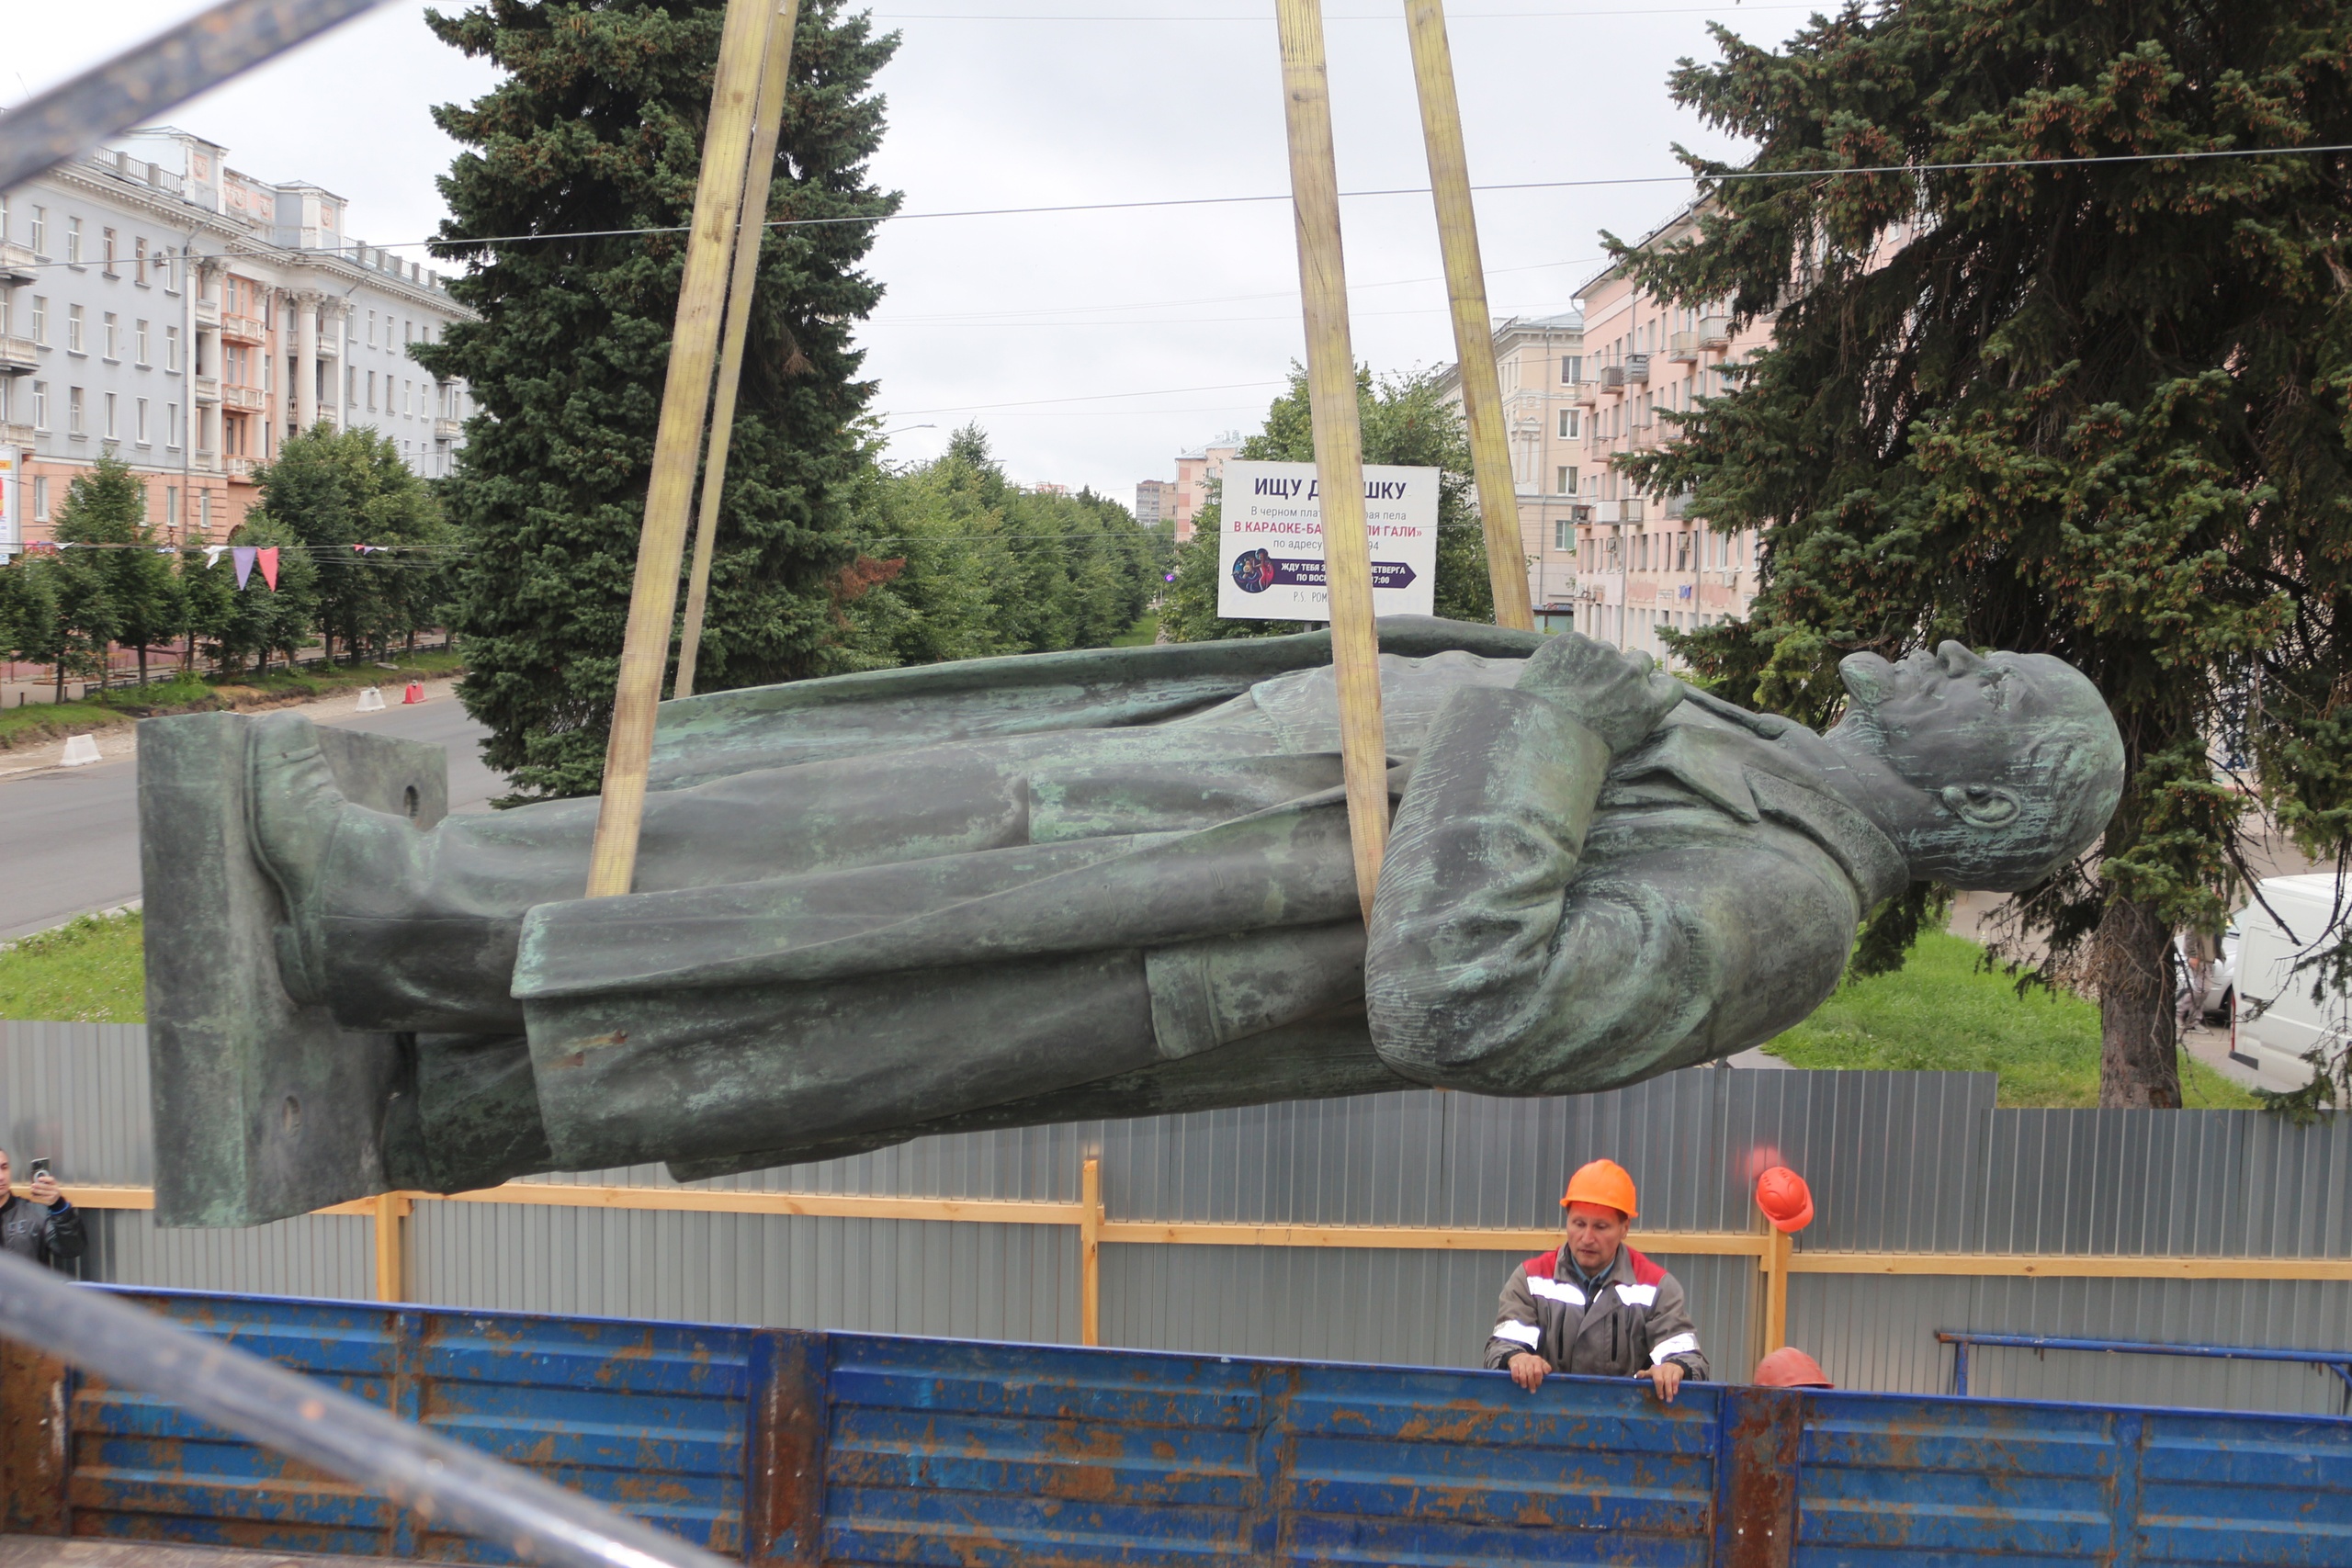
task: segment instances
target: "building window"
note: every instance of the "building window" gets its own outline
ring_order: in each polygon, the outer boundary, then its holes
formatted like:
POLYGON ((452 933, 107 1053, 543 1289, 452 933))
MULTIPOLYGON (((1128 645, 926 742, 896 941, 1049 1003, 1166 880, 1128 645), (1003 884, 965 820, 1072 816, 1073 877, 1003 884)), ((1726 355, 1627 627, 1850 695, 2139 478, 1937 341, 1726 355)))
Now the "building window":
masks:
POLYGON ((47 522, 51 520, 49 479, 45 477, 36 477, 33 480, 33 498, 34 514, 36 521, 47 522))
POLYGON ((167 526, 175 532, 180 526, 180 489, 175 486, 165 486, 164 491, 164 520, 167 526))
POLYGON ((1555 520, 1555 551, 1574 555, 1576 551, 1573 522, 1564 519, 1555 520))
POLYGON ((1580 410, 1566 409, 1558 412, 1558 436, 1563 439, 1577 438, 1580 431, 1580 410))
POLYGON ((32 386, 34 423, 37 429, 45 431, 50 428, 49 407, 49 390, 47 382, 36 380, 32 386))
POLYGON ((199 492, 198 500, 200 526, 209 539, 212 525, 212 509, 213 493, 208 490, 199 492))
POLYGON ((1577 493, 1578 479, 1578 469, 1572 466, 1559 466, 1556 469, 1555 493, 1562 495, 1573 495, 1577 493))
POLYGON ((81 265, 82 259, 83 220, 77 217, 68 219, 68 229, 66 238, 66 262, 70 265, 81 265))
POLYGON ((142 237, 135 240, 135 281, 141 286, 147 285, 148 250, 148 241, 142 237))
POLYGON ((177 372, 180 368, 180 328, 176 325, 167 325, 165 329, 165 367, 167 371, 177 372))
POLYGON ((104 228, 102 231, 101 258, 104 276, 118 276, 115 266, 117 257, 117 233, 113 228, 104 228))
POLYGON ((345 393, 344 400, 346 407, 355 408, 358 406, 358 373, 356 367, 347 367, 345 393))
POLYGON ((85 389, 78 386, 69 388, 68 411, 68 435, 78 439, 85 435, 85 389))
POLYGON ((118 420, 118 395, 110 391, 103 394, 104 405, 104 438, 110 442, 119 439, 119 434, 118 420))
POLYGON ((369 347, 377 346, 377 313, 370 310, 367 314, 367 322, 366 342, 369 347))
POLYGON ((119 318, 115 312, 104 312, 102 319, 102 329, 105 358, 111 362, 119 358, 119 318))
POLYGON ((85 313, 83 305, 75 304, 69 306, 67 345, 68 353, 80 354, 85 352, 85 313))
POLYGON ((180 405, 175 402, 167 402, 165 417, 165 441, 168 447, 177 449, 181 444, 180 405))
POLYGON ((156 253, 156 263, 162 285, 166 292, 176 292, 175 270, 172 253, 166 248, 159 246, 156 253))
POLYGON ((377 390, 376 387, 377 376, 374 371, 367 372, 367 389, 366 408, 370 412, 375 412, 377 408, 377 390))
POLYGON ((1581 380, 1581 355, 1563 355, 1560 361, 1560 381, 1564 384, 1576 384, 1581 380))
POLYGON ((244 346, 234 344, 223 346, 224 380, 231 386, 248 386, 247 372, 250 353, 244 346))
POLYGON ((133 349, 136 363, 142 367, 149 366, 150 332, 147 319, 138 319, 135 322, 133 333, 133 349))
POLYGON ((32 335, 37 344, 45 347, 49 345, 48 317, 48 300, 46 297, 35 296, 32 304, 32 335))
POLYGON ((134 440, 141 446, 151 445, 149 423, 149 400, 142 397, 135 400, 134 410, 134 440))
POLYGON ((36 205, 30 209, 29 228, 29 246, 37 253, 46 253, 46 211, 44 207, 36 205))

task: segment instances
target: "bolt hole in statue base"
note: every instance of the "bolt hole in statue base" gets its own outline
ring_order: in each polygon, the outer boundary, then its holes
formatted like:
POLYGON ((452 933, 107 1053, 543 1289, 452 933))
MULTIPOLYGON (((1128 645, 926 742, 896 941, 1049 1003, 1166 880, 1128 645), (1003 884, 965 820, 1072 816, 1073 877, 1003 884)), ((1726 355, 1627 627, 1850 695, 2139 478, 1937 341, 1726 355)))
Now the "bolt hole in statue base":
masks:
POLYGON ((2054 659, 1962 649, 1846 661, 1851 711, 1827 737, 1720 702, 1590 640, 1400 616, 1380 626, 1394 831, 1369 933, 1356 901, 1326 634, 975 660, 710 694, 662 705, 634 891, 583 899, 594 799, 449 818, 439 750, 275 716, 199 715, 147 721, 139 762, 160 1222, 251 1225, 393 1188, 463 1191, 530 1172, 665 1160, 682 1179, 828 1157, 938 1133, 1445 1085, 1496 1095, 1607 1089, 1756 1044, 1807 1015, 1836 986, 1860 918, 1917 876, 1998 890, 2028 886, 2096 840, 2121 787, 2121 745, 2091 683, 2054 659))

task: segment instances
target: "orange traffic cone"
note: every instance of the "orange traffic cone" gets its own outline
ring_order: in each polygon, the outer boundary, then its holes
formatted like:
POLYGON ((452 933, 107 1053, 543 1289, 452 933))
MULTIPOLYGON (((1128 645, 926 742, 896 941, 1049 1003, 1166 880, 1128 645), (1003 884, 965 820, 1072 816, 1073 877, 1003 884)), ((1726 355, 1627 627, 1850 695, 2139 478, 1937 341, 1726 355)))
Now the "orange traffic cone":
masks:
POLYGON ((420 682, 413 681, 407 684, 402 701, 404 705, 421 704, 425 701, 420 682))

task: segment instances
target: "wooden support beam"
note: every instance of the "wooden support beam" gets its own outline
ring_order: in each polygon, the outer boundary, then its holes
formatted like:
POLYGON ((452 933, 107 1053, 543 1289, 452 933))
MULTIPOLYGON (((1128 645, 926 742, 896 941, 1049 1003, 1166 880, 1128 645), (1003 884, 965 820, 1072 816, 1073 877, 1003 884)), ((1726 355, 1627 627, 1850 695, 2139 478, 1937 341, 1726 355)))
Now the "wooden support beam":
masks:
POLYGON ((1083 1346, 1100 1345, 1100 1247, 1103 1226, 1099 1158, 1091 1156, 1084 1160, 1081 1170, 1080 1264, 1080 1339, 1083 1346))
POLYGON ((373 1235, 375 1299, 388 1303, 408 1300, 405 1223, 413 1209, 411 1196, 402 1192, 385 1192, 368 1201, 373 1235))
POLYGON ((1457 353, 1457 362, 1498 626, 1532 630, 1533 619, 1513 470, 1503 421, 1498 372, 1453 68, 1441 0, 1404 0, 1457 353))
POLYGON ((1388 832, 1387 770, 1365 515, 1357 383, 1350 332, 1320 0, 1276 0, 1299 263, 1315 457, 1317 472, 1345 787, 1360 901, 1368 922, 1388 832))
POLYGON ((692 501, 756 107, 776 0, 729 0, 722 32, 707 126, 619 666, 599 814, 585 892, 590 898, 624 895, 632 886, 661 682, 668 661, 681 561, 692 501))
POLYGON ((1764 1271, 1765 1303, 1763 1350, 1766 1355, 1786 1345, 1789 1270, 1793 1252, 1793 1236, 1775 1230, 1765 1233, 1761 1238, 1767 1246, 1758 1265, 1764 1271))
POLYGON ((758 260, 765 232, 776 145, 785 112, 798 0, 781 0, 772 27, 738 220, 733 262, 701 490, 673 696, 693 696, 720 503, 723 496, 747 327, 754 296, 758 260))

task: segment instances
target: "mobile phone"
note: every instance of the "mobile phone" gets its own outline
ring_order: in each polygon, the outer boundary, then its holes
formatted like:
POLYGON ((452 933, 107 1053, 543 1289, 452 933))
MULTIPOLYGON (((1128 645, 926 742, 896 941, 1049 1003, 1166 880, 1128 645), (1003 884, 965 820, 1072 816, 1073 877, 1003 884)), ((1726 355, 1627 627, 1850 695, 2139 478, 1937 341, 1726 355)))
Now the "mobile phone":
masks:
POLYGON ((30 1160, 28 1168, 29 1179, 36 1180, 51 1173, 51 1161, 50 1156, 40 1156, 30 1160))

